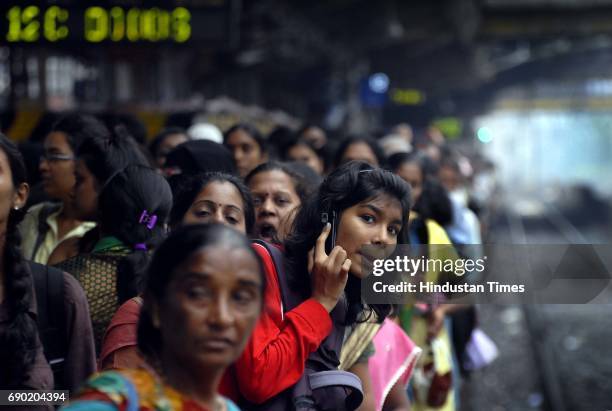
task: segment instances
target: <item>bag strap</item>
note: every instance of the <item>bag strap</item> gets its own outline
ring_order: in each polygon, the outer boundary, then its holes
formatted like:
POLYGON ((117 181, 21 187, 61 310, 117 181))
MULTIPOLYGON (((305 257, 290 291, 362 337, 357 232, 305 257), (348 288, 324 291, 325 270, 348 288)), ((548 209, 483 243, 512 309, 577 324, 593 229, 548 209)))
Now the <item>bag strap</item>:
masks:
POLYGON ((253 243, 260 245, 266 249, 275 269, 279 285, 282 303, 284 312, 287 312, 296 307, 301 301, 300 297, 292 289, 289 285, 289 281, 285 269, 284 256, 279 248, 271 244, 261 240, 253 240, 253 243))
POLYGON ((48 280, 45 268, 44 266, 28 261, 29 268, 33 278, 37 308, 37 324, 40 329, 46 329, 49 323, 47 307, 48 306, 47 299, 48 296, 47 291, 48 287, 47 284, 48 280))
POLYGON ((371 322, 365 322, 363 323, 358 323, 357 325, 352 331, 342 345, 340 356, 340 364, 338 368, 341 370, 348 370, 354 365, 365 350, 372 341, 382 324, 371 322))
POLYGON ((312 390, 334 386, 340 386, 351 390, 350 394, 346 397, 345 402, 347 409, 355 409, 362 403, 364 395, 361 381, 357 375, 349 372, 337 370, 332 370, 328 371, 322 371, 310 374, 309 377, 309 382, 312 390))
MULTIPOLYGON (((32 262, 28 262, 33 277, 36 295, 37 309, 37 322, 39 333, 45 356, 56 374, 60 372, 67 353, 67 346, 65 316, 64 305, 64 285, 63 272, 55 268, 46 266, 32 262)), ((61 381, 56 381, 56 387, 61 386, 61 381)))
POLYGON ((361 390, 362 388, 361 380, 353 373, 337 370, 332 370, 328 371, 321 371, 309 375, 310 380, 310 384, 313 389, 317 389, 328 386, 336 386, 338 385, 354 389, 361 390))
MULTIPOLYGON (((356 409, 363 400, 363 395, 361 382, 357 376, 351 373, 336 370, 308 372, 308 369, 315 370, 321 367, 337 367, 344 335, 342 325, 346 309, 345 301, 341 300, 331 314, 334 324, 332 331, 328 337, 323 341, 317 350, 311 353, 306 361, 306 369, 299 381, 293 386, 292 395, 295 401, 292 408, 299 408, 310 409, 312 390, 319 388, 337 386, 350 388, 351 392, 345 399, 345 404, 349 405, 347 409, 356 409)), ((284 312, 289 311, 299 305, 303 300, 300 294, 293 290, 289 283, 285 268, 285 260, 281 250, 269 243, 259 240, 253 240, 253 243, 260 245, 268 251, 266 259, 271 258, 275 270, 279 285, 284 312)), ((270 409, 276 409, 273 404, 270 409)))

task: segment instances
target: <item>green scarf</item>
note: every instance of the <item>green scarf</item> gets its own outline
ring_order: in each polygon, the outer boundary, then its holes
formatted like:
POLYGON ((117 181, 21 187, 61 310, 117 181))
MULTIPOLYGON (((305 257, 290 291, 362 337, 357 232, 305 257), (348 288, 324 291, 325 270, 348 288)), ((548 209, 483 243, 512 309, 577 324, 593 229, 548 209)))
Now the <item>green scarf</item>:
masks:
POLYGON ((100 239, 95 245, 93 249, 92 253, 124 253, 129 251, 128 247, 121 241, 117 237, 111 236, 107 236, 100 239))

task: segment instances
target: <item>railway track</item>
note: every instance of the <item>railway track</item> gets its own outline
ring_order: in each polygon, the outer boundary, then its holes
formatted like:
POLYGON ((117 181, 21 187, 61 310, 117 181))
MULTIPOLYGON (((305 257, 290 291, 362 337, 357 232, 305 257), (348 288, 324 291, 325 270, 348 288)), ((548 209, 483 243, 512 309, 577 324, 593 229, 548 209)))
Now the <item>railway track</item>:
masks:
MULTIPOLYGON (((575 410, 612 409, 609 404, 585 404, 579 395, 575 396, 579 388, 568 383, 568 370, 573 368, 563 361, 570 361, 565 356, 563 345, 558 344, 559 336, 553 336, 555 329, 563 319, 564 315, 559 315, 556 311, 578 315, 585 311, 585 306, 568 305, 558 306, 552 315, 549 305, 524 304, 520 307, 522 311, 533 359, 533 371, 537 373, 542 395, 540 404, 533 403, 534 408, 546 411, 558 411, 575 410)), ((508 221, 509 236, 512 244, 585 244, 601 242, 601 239, 576 227, 553 205, 548 205, 542 217, 547 222, 548 229, 540 229, 533 232, 523 218, 508 213, 506 217, 508 221)), ((588 323, 581 323, 586 327, 597 325, 588 323)), ((592 317, 593 322, 598 320, 592 317)))

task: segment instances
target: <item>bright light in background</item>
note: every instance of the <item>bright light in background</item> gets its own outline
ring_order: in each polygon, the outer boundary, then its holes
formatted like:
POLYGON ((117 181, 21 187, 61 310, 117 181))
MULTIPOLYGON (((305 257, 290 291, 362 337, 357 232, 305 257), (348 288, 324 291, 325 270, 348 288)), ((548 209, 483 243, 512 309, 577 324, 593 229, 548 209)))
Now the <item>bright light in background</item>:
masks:
POLYGON ((612 113, 603 111, 537 110, 497 110, 475 119, 473 126, 477 143, 485 156, 496 164, 496 175, 500 184, 513 192, 521 190, 540 196, 544 188, 565 187, 580 184, 594 188, 600 195, 612 196, 612 180, 604 176, 612 175, 612 141, 609 130, 612 130, 612 113), (481 143, 481 137, 493 137, 489 143, 481 143))
POLYGON ((493 136, 490 129, 486 127, 482 127, 478 129, 477 133, 477 137, 479 141, 486 144, 492 142, 493 140, 493 136))
POLYGON ((585 87, 588 95, 597 96, 607 96, 612 95, 612 80, 608 79, 592 79, 594 80, 587 81, 585 87))
POLYGON ((388 76, 384 73, 374 73, 369 77, 368 82, 369 88, 373 91, 377 93, 386 93, 389 87, 390 81, 388 76))

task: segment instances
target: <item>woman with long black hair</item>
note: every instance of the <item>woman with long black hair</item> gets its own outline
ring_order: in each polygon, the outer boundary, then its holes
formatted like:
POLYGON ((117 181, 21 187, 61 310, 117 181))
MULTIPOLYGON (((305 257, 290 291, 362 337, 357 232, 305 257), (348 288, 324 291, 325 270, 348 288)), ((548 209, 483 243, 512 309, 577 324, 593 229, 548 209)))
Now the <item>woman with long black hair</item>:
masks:
MULTIPOLYGON (((281 273, 266 265, 268 287, 265 298, 265 309, 249 343, 233 369, 236 380, 236 389, 243 401, 259 404, 264 409, 273 409, 280 402, 290 407, 294 406, 290 388, 300 381, 306 371, 308 357, 319 350, 328 338, 349 338, 357 324, 369 320, 381 322, 393 311, 390 305, 364 305, 360 297, 360 281, 367 274, 362 269, 363 255, 360 248, 365 245, 388 246, 407 242, 406 230, 410 206, 410 191, 408 185, 393 173, 376 168, 364 162, 351 162, 339 167, 324 180, 317 193, 303 203, 294 221, 293 230, 285 243, 285 267, 291 289, 297 292, 295 307, 288 307, 282 303, 287 299, 283 294, 281 273), (335 246, 331 250, 324 247, 331 230, 331 225, 321 221, 324 213, 330 220, 335 212, 337 235, 335 246)), ((369 390, 368 357, 372 352, 370 339, 351 350, 351 359, 340 365, 343 369, 356 373, 362 380, 365 393, 364 410, 374 406, 369 390)), ((337 365, 341 360, 339 352, 328 353, 321 354, 337 365)), ((257 244, 256 249, 266 262, 267 251, 257 244)))
POLYGON ((0 365, 0 389, 41 390, 59 388, 73 390, 85 380, 95 369, 93 338, 86 298, 78 282, 68 274, 53 270, 46 270, 43 266, 25 261, 20 250, 21 239, 17 227, 25 215, 23 208, 28 196, 25 167, 21 155, 14 144, 0 133, 0 365), (61 352, 61 380, 54 381, 53 373, 45 357, 53 351, 49 345, 45 348, 41 343, 53 343, 61 352), (39 319, 51 316, 48 310, 53 310, 61 318, 55 319, 62 325, 54 335, 57 341, 48 341, 45 328, 39 329, 43 325, 39 319), (33 269, 44 283, 56 283, 52 279, 57 279, 62 292, 57 294, 42 295, 39 291, 47 289, 34 280, 33 269), (39 301, 47 301, 45 306, 39 301))
POLYGON ((153 169, 138 165, 131 165, 114 174, 101 189, 97 199, 98 205, 100 238, 95 244, 91 253, 83 253, 62 262, 56 266, 73 275, 83 285, 89 302, 96 341, 96 345, 99 351, 103 335, 113 316, 121 304, 138 294, 143 272, 149 262, 149 251, 155 248, 165 237, 167 220, 172 204, 172 196, 170 188, 165 179, 153 169))
POLYGON ((21 241, 17 226, 24 216, 23 207, 27 199, 29 189, 26 181, 25 168, 21 156, 14 145, 5 136, 0 136, 0 278, 0 361, 0 386, 4 389, 12 388, 53 389, 53 376, 43 354, 42 346, 39 340, 34 312, 35 299, 32 276, 21 254, 19 247, 21 241))

